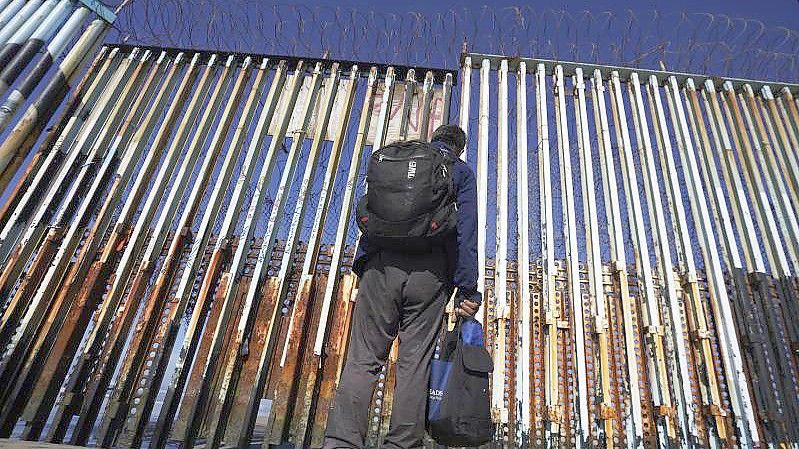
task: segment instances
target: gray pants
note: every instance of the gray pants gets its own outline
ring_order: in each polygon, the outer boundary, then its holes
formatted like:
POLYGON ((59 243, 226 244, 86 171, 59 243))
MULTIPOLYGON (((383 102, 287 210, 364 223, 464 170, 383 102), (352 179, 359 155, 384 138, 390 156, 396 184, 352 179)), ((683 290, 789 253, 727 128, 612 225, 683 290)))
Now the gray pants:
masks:
POLYGON ((389 431, 385 437, 383 448, 418 448, 423 446, 430 366, 450 290, 446 256, 443 250, 435 249, 431 253, 420 255, 395 253, 384 251, 370 257, 361 278, 353 315, 350 342, 334 405, 328 420, 324 448, 364 448, 367 431, 370 403, 381 368, 386 362, 393 340, 399 335, 399 347, 396 376, 396 385, 389 431))

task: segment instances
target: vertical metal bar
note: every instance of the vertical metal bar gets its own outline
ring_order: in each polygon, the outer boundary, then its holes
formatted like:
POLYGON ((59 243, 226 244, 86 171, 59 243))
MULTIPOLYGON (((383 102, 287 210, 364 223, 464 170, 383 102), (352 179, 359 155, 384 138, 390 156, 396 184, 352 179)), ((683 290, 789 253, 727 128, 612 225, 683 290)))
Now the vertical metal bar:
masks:
POLYGON ((510 307, 507 301, 507 243, 508 221, 508 105, 508 88, 507 84, 508 68, 507 60, 502 59, 498 73, 499 90, 498 94, 497 155, 496 242, 495 271, 496 279, 494 284, 495 308, 495 323, 490 323, 496 330, 492 352, 494 360, 494 367, 492 385, 492 412, 496 420, 503 425, 508 425, 508 410, 505 404, 505 347, 506 324, 510 311, 510 307))
POLYGON ((694 220, 701 225, 700 230, 701 247, 707 272, 712 301, 718 311, 717 319, 720 338, 725 342, 720 346, 730 393, 735 423, 743 444, 758 444, 760 440, 743 369, 737 334, 733 325, 729 302, 724 282, 720 261, 716 252, 717 244, 712 228, 706 199, 704 193, 683 107, 679 99, 679 89, 675 76, 670 76, 669 87, 666 91, 672 116, 676 116, 678 120, 678 146, 688 166, 686 174, 694 220))
MULTIPOLYGON (((531 410, 532 374, 530 368, 531 341, 532 335, 531 328, 529 231, 528 166, 527 111, 527 71, 525 62, 520 62, 516 76, 516 98, 517 196, 518 262, 518 282, 520 289, 521 325, 521 341, 519 358, 521 369, 517 371, 521 378, 519 384, 519 394, 514 405, 519 424, 517 432, 519 436, 516 443, 518 447, 529 444, 531 428, 531 410)), ((468 99, 464 100, 464 96, 468 96, 469 88, 464 86, 461 101, 468 110, 468 99)), ((470 73, 472 68, 467 68, 464 73, 470 73)), ((465 122, 468 124, 468 113, 465 122)), ((463 83, 468 82, 464 77, 463 83)))
MULTIPOLYGON (((490 60, 483 59, 480 74, 479 120, 476 169, 477 173, 478 207, 478 278, 477 289, 485 295, 486 240, 488 175, 488 129, 490 94, 489 90, 490 60)), ((487 312, 484 310, 482 314, 477 314, 476 319, 482 323, 487 312)))
MULTIPOLYGON (((451 73, 447 73, 445 76, 442 88, 442 103, 441 124, 448 124, 450 119, 451 111, 451 102, 453 82, 453 76, 451 73)), ((435 132, 435 129, 432 129, 431 132, 435 132)))
POLYGON ((605 98, 605 89, 601 72, 596 70, 592 81, 593 101, 595 118, 600 134, 598 141, 600 145, 600 154, 603 176, 603 187, 606 207, 610 209, 607 215, 611 248, 611 263, 615 278, 619 285, 622 309, 628 388, 630 392, 629 411, 625 410, 629 415, 630 420, 626 423, 628 428, 628 447, 640 447, 643 439, 643 422, 635 346, 635 331, 633 319, 633 304, 629 291, 626 256, 618 196, 613 193, 618 191, 618 187, 612 150, 605 98))
MULTIPOLYGON (((45 76, 55 60, 61 53, 69 42, 78 31, 90 12, 89 8, 81 7, 76 10, 54 38, 46 47, 44 52, 27 76, 9 95, 7 99, 0 108, 0 123, 6 123, 11 120, 16 112, 27 100, 39 83, 45 76)), ((4 75, 8 68, 0 76, 0 94, 7 89, 10 82, 3 86, 4 75)))
POLYGON ((610 383, 612 364, 608 351, 608 323, 603 285, 603 266, 600 249, 599 227, 596 198, 597 186, 594 179, 593 160, 586 102, 584 76, 581 68, 577 68, 573 77, 577 139, 580 155, 581 179, 587 252, 589 295, 594 301, 594 316, 591 324, 597 339, 599 350, 598 360, 600 379, 600 394, 599 415, 603 422, 603 427, 599 433, 604 439, 603 447, 613 447, 614 436, 613 421, 616 416, 611 398, 610 383))
POLYGON ((588 447, 589 430, 588 393, 585 354, 585 327, 583 314, 584 310, 583 297, 580 286, 579 252, 577 238, 577 222, 575 206, 574 177, 572 170, 570 139, 568 128, 568 117, 566 107, 563 68, 559 64, 555 68, 554 83, 556 125, 558 137, 561 189, 564 200, 563 216, 565 237, 567 281, 569 300, 571 304, 574 323, 572 328, 575 340, 577 391, 576 397, 578 416, 575 422, 575 447, 588 447))
POLYGON ((536 73, 536 83, 539 168, 541 191, 541 202, 540 206, 542 251, 543 262, 542 293, 545 332, 544 341, 544 379, 546 410, 545 439, 547 448, 558 444, 563 412, 563 406, 559 397, 558 372, 558 324, 560 320, 560 312, 555 302, 555 280, 556 272, 554 250, 554 236, 551 170, 549 139, 548 113, 546 101, 547 90, 546 85, 546 67, 539 63, 536 73))
POLYGON ((428 141, 432 130, 430 129, 431 113, 431 105, 433 94, 433 82, 434 80, 432 71, 428 71, 425 76, 425 78, 421 97, 419 102, 419 106, 421 109, 421 116, 419 125, 420 133, 419 137, 421 140, 428 141))
POLYGON ((404 84, 404 91, 400 121, 399 132, 399 140, 406 140, 408 135, 408 127, 412 104, 416 89, 415 69, 409 69, 406 75, 406 80, 404 84))
POLYGON ((394 86, 395 75, 393 67, 388 67, 384 80, 382 97, 373 146, 373 151, 375 151, 383 146, 386 142, 387 135, 393 102, 394 86))
MULTIPOLYGON (((470 115, 471 97, 472 60, 470 56, 466 56, 461 67, 462 78, 461 83, 460 108, 459 113, 459 124, 461 129, 466 133, 467 139, 467 143, 466 148, 468 148, 469 124, 470 115)), ((462 157, 464 161, 468 161, 467 156, 468 151, 464 150, 462 157)))
POLYGON ((108 29, 107 23, 101 20, 95 20, 83 33, 71 50, 59 64, 58 72, 50 81, 32 104, 26 111, 0 146, 0 191, 4 190, 10 178, 4 172, 16 170, 19 158, 24 158, 24 155, 36 140, 46 124, 70 88, 73 80, 80 73, 89 60, 88 56, 100 42, 108 29))
MULTIPOLYGON (((153 437, 153 447, 160 448, 165 446, 180 400, 180 396, 187 381, 202 333, 203 321, 216 284, 224 263, 228 262, 231 242, 243 203, 257 164, 270 123, 278 106, 280 95, 286 79, 286 63, 282 59, 278 64, 263 107, 260 113, 251 139, 216 241, 209 264, 205 271, 172 378, 163 402, 153 437)), ((193 278, 184 276, 179 293, 186 296, 188 301, 193 285, 193 278)), ((294 83, 290 94, 288 106, 292 107, 300 88, 294 83)), ((246 137, 247 125, 236 129, 239 140, 246 137)), ((273 140, 283 140, 285 127, 273 136, 273 140)), ((224 276, 219 286, 224 292, 227 283, 224 276)), ((207 335, 215 335, 216 330, 209 327, 207 335)), ((261 70, 266 69, 267 60, 262 63, 261 70)), ((195 369, 202 369, 198 364, 195 369)), ((239 245, 247 245, 243 242, 239 245)))
MULTIPOLYGON (((676 376, 674 381, 675 391, 679 390, 682 394, 675 394, 677 425, 687 430, 690 435, 696 435, 690 377, 688 364, 680 305, 669 245, 670 238, 666 230, 666 224, 661 197, 650 134, 649 126, 645 112, 640 83, 637 73, 633 73, 628 84, 631 96, 630 101, 644 180, 646 195, 649 205, 650 221, 656 228, 653 239, 660 275, 666 284, 661 288, 662 295, 666 298, 671 323, 672 351, 676 352, 676 359, 672 363, 673 371, 676 376)), ((681 447, 688 447, 693 444, 687 436, 680 441, 681 447)))
MULTIPOLYGON (((236 251, 224 276, 228 278, 224 285, 224 291, 219 292, 223 300, 222 311, 217 325, 213 331, 213 339, 208 358, 203 369, 202 378, 196 398, 192 404, 184 404, 191 420, 185 431, 184 441, 189 447, 194 444, 208 402, 211 398, 211 383, 216 376, 218 367, 224 362, 220 357, 226 329, 231 317, 251 239, 255 230, 255 224, 264 211, 266 203, 266 183, 271 180, 271 175, 276 162, 276 155, 284 143, 286 131, 290 123, 295 104, 304 79, 304 61, 299 61, 289 87, 286 108, 277 132, 273 135, 246 218, 243 231, 239 237, 236 251)), ((235 342, 237 351, 244 338, 248 329, 249 317, 244 315, 236 330, 235 342)), ((250 284, 245 307, 248 311, 252 307, 261 279, 253 275, 253 280, 250 284)), ((222 378, 227 384, 235 366, 226 366, 222 378)), ((269 252, 259 252, 259 263, 261 266, 271 253, 271 247, 269 252)), ((264 240, 263 246, 271 246, 275 243, 264 240)), ((224 387, 220 393, 224 400, 227 391, 224 387)), ((230 359, 235 361, 238 357, 234 356, 230 359)), ((308 99, 313 99, 313 95, 309 95, 308 99)), ((210 432, 214 437, 216 432, 210 432)))

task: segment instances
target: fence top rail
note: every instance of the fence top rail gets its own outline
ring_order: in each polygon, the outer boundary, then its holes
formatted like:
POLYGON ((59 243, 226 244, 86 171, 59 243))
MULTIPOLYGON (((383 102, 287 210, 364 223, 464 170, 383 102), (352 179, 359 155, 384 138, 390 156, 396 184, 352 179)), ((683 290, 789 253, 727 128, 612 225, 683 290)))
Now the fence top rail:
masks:
POLYGON ((538 64, 544 64, 548 75, 553 74, 556 66, 560 65, 566 75, 574 75, 576 68, 582 68, 585 77, 590 77, 595 70, 599 70, 605 78, 609 77, 612 72, 617 72, 622 80, 627 81, 632 73, 636 73, 644 80, 654 75, 661 84, 667 83, 669 77, 674 76, 681 85, 689 79, 693 79, 696 84, 702 86, 706 80, 710 80, 719 88, 726 82, 731 83, 736 90, 742 89, 744 85, 750 85, 754 90, 758 91, 764 87, 769 87, 776 95, 780 95, 783 89, 787 89, 794 95, 799 94, 799 84, 788 83, 775 81, 761 81, 737 78, 648 69, 616 66, 591 63, 582 63, 570 61, 563 61, 525 57, 514 57, 498 55, 469 52, 461 54, 461 67, 463 68, 466 57, 471 57, 471 68, 480 68, 483 60, 489 60, 492 71, 498 69, 501 61, 507 60, 509 70, 516 70, 520 62, 525 62, 527 73, 534 73, 538 64))
POLYGON ((432 72, 434 79, 434 84, 443 84, 447 75, 451 75, 453 84, 456 85, 457 77, 457 71, 436 68, 413 66, 397 65, 373 62, 357 61, 326 58, 251 53, 222 50, 214 50, 195 48, 184 48, 166 47, 120 43, 107 43, 109 47, 119 48, 120 54, 126 55, 135 48, 142 50, 149 50, 154 53, 164 52, 172 56, 182 53, 189 54, 200 54, 201 61, 216 55, 218 61, 225 61, 230 56, 235 57, 235 64, 240 65, 247 57, 251 57, 256 66, 260 65, 260 61, 266 58, 270 68, 282 60, 286 61, 288 67, 295 67, 297 62, 304 60, 306 67, 313 67, 317 62, 321 62, 324 70, 328 70, 333 63, 338 63, 343 76, 348 74, 353 66, 357 66, 360 77, 365 78, 369 76, 370 67, 378 67, 378 78, 384 78, 388 68, 393 67, 396 80, 404 79, 407 73, 411 68, 415 71, 417 78, 421 75, 423 78, 427 72, 432 72))

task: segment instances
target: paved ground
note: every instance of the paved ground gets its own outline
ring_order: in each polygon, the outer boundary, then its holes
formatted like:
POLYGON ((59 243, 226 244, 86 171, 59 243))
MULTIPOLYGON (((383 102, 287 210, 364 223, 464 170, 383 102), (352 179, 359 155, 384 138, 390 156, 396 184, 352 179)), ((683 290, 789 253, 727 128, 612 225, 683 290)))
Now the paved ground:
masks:
POLYGON ((59 444, 54 444, 31 441, 25 441, 4 439, 0 439, 0 448, 7 449, 58 449, 77 448, 80 446, 75 446, 59 444))

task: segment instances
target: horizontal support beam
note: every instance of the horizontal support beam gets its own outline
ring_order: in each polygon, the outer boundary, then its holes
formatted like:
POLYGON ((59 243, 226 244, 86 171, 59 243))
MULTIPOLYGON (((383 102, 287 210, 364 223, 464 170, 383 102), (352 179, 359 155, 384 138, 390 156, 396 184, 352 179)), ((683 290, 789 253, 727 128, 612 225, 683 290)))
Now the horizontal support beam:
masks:
POLYGON ((97 0, 78 0, 93 12, 99 17, 105 21, 110 24, 114 23, 117 17, 115 13, 104 4, 97 0))
POLYGON ((755 91, 759 91, 762 87, 769 86, 774 91, 779 91, 783 88, 788 88, 795 96, 799 91, 799 84, 787 83, 775 81, 760 81, 737 78, 724 77, 637 68, 597 64, 522 57, 511 57, 498 55, 475 53, 461 53, 461 66, 467 57, 471 57, 472 68, 480 68, 482 60, 489 60, 492 70, 497 70, 502 60, 507 60, 510 71, 515 71, 521 61, 526 62, 527 73, 535 73, 538 64, 545 64, 547 75, 554 75, 554 67, 560 65, 563 69, 565 75, 572 76, 577 68, 581 68, 587 77, 592 76, 593 72, 598 69, 602 74, 604 78, 609 79, 612 72, 618 72, 621 79, 627 81, 632 73, 637 73, 641 79, 646 79, 653 75, 658 79, 661 85, 665 84, 670 76, 675 76, 681 86, 689 79, 693 79, 695 83, 702 83, 706 80, 712 80, 718 87, 729 80, 737 91, 747 84, 751 86, 755 91))

